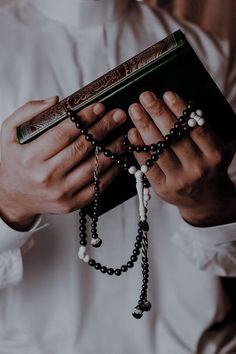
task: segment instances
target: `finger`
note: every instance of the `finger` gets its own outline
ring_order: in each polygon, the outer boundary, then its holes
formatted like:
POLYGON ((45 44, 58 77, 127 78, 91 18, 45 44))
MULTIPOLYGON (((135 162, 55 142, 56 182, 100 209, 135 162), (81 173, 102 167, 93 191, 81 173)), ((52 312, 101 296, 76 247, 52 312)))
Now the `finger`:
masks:
MULTIPOLYGON (((206 123, 204 126, 196 126, 189 134, 191 141, 195 143, 191 146, 194 146, 195 152, 197 155, 200 152, 210 158, 215 152, 223 149, 223 145, 217 137, 213 131, 206 123)), ((174 92, 166 92, 164 96, 164 100, 172 112, 177 116, 182 115, 183 110, 187 107, 185 102, 174 92)))
MULTIPOLYGON (((51 159, 48 161, 53 169, 60 173, 64 175, 83 160, 90 151, 94 148, 90 141, 87 141, 84 136, 81 136, 51 159)), ((126 114, 121 110, 116 109, 109 112, 95 124, 94 124, 89 132, 95 138, 100 141, 112 131, 115 129, 126 120, 126 114)))
MULTIPOLYGON (((183 166, 187 169, 191 166, 192 162, 197 159, 202 159, 202 152, 192 139, 190 134, 173 145, 172 144, 172 149, 175 153, 183 166)), ((183 116, 183 112, 187 107, 187 106, 184 100, 174 92, 169 91, 164 94, 163 99, 169 110, 171 112, 177 117, 183 116)))
MULTIPOLYGON (((72 170, 65 178, 65 190, 68 195, 73 195, 77 190, 77 192, 82 189, 92 181, 94 177, 94 171, 96 163, 96 158, 95 156, 85 161, 77 167, 72 170)), ((99 168, 99 174, 102 174, 106 170, 114 163, 111 158, 105 157, 103 153, 100 153, 98 158, 99 168)), ((108 147, 111 151, 118 155, 120 155, 125 152, 125 148, 122 142, 124 138, 120 137, 113 142, 108 147)))
POLYGON ((26 103, 15 111, 15 112, 6 119, 3 124, 4 134, 2 134, 2 139, 3 137, 4 142, 16 142, 18 145, 18 140, 16 132, 16 128, 23 123, 31 119, 35 116, 41 113, 57 103, 59 99, 57 95, 52 97, 44 100, 33 100, 26 103))
MULTIPOLYGON (((164 140, 164 138, 160 131, 149 116, 148 114, 140 104, 134 104, 130 106, 129 111, 130 116, 142 139, 145 145, 149 145, 164 140)), ((166 149, 160 157, 158 163, 163 172, 176 169, 181 165, 179 161, 171 149, 166 149)))
MULTIPOLYGON (((159 166, 158 166, 155 162, 151 168, 150 168, 146 174, 147 177, 150 183, 163 183, 164 180, 165 182, 165 176, 163 172, 159 166)), ((137 129, 133 127, 128 133, 128 137, 131 143, 135 145, 143 145, 143 141, 137 129)), ((135 157, 139 164, 141 166, 145 164, 147 160, 149 160, 152 156, 148 153, 134 153, 135 157)))
MULTIPOLYGON (((42 161, 48 160, 69 145, 80 135, 80 131, 76 128, 74 123, 68 118, 46 132, 31 143, 30 142, 30 146, 32 152, 35 156, 39 156, 42 161)), ((105 109, 104 105, 100 103, 96 104, 93 104, 85 108, 81 111, 78 114, 82 123, 88 126, 90 125, 100 118, 103 113, 104 113, 105 109)), ((27 150, 29 147, 26 146, 27 150)))
POLYGON ((172 127, 173 129, 175 122, 176 124, 176 116, 170 112, 170 111, 164 102, 155 95, 154 93, 147 91, 148 92, 143 92, 140 96, 140 101, 143 106, 149 115, 160 132, 162 138, 169 132, 172 127))
MULTIPOLYGON (((95 196, 94 187, 93 183, 91 183, 82 190, 75 194, 71 200, 71 211, 76 210, 88 204, 93 201, 95 196)), ((100 184, 100 189, 101 193, 103 191, 109 186, 116 176, 118 176, 121 171, 121 169, 119 166, 115 165, 110 168, 104 172, 104 174, 99 178, 100 184)))

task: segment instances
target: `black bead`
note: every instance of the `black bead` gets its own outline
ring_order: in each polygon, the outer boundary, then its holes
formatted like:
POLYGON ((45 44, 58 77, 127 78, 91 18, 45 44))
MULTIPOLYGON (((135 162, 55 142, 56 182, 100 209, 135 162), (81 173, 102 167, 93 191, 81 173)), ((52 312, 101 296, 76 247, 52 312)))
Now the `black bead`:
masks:
POLYGON ((90 259, 88 263, 90 266, 95 266, 96 263, 94 259, 90 259))
POLYGON ((181 124, 185 123, 187 118, 186 116, 182 116, 178 118, 178 120, 180 123, 181 124))
POLYGON ((100 270, 101 268, 101 264, 100 263, 96 263, 94 267, 96 270, 100 270))
POLYGON ((92 145, 94 146, 98 146, 99 142, 97 139, 93 139, 91 142, 92 145))
POLYGON ((111 157, 112 153, 110 150, 106 149, 104 152, 104 156, 109 157, 111 157))
POLYGON ((142 152, 142 146, 138 145, 135 147, 135 151, 139 153, 140 152, 142 152))
POLYGON ((155 145, 157 144, 151 144, 150 146, 150 150, 153 151, 155 151, 157 146, 155 145))
POLYGON ((148 166, 146 167, 152 167, 153 165, 153 161, 150 159, 148 159, 145 164, 148 166))
POLYGON ((160 147, 164 149, 168 147, 168 145, 166 141, 162 141, 160 145, 160 147))
POLYGON ((85 135, 85 139, 88 141, 92 141, 93 140, 93 136, 92 135, 88 133, 88 134, 85 135))
POLYGON ((150 302, 148 301, 146 301, 143 305, 142 303, 142 307, 141 307, 143 311, 150 311, 150 310, 152 306, 150 302))
POLYGON ((176 129, 172 128, 171 130, 170 128, 169 134, 171 135, 175 135, 176 131, 176 129))
POLYGON ((123 161, 121 159, 117 159, 116 162, 118 165, 122 165, 123 161))
POLYGON ((121 274, 121 271, 118 267, 115 271, 115 275, 118 276, 122 275, 121 274))
MULTIPOLYGON (((75 124, 77 129, 80 129, 81 127, 81 123, 78 121, 77 120, 76 124, 75 124)), ((72 118, 71 119, 72 121, 72 118)))
POLYGON ((132 261, 128 261, 127 263, 127 267, 130 268, 131 268, 135 265, 134 264, 132 261))
POLYGON ((183 130, 179 130, 177 134, 178 138, 179 139, 183 138, 185 135, 184 131, 183 130))
POLYGON ((86 225, 82 224, 84 225, 80 225, 79 230, 82 231, 86 231, 87 228, 86 225))
POLYGON ((121 267, 121 271, 124 272, 125 272, 129 269, 128 268, 126 265, 122 265, 121 267))
POLYGON ((136 255, 132 255, 130 258, 130 259, 132 262, 136 262, 137 260, 138 259, 136 255))
MULTIPOLYGON (((136 241, 140 243, 141 243, 142 239, 142 237, 143 236, 139 235, 136 237, 136 241)), ((143 232, 142 229, 141 231, 143 232)))
POLYGON ((180 122, 178 121, 176 121, 174 125, 175 128, 178 128, 180 126, 180 122))
POLYGON ((152 154, 151 157, 152 161, 157 161, 159 158, 158 154, 152 154))
POLYGON ((160 147, 156 149, 156 153, 160 156, 163 152, 164 151, 163 148, 160 147))
POLYGON ((113 153, 111 156, 112 161, 113 160, 116 160, 117 157, 116 154, 113 153))
POLYGON ((147 263, 145 263, 141 265, 144 270, 147 270, 149 268, 149 264, 147 263))
POLYGON ((107 273, 108 270, 106 266, 102 266, 100 270, 102 273, 107 273))
POLYGON ((123 140, 122 144, 125 146, 129 146, 129 141, 125 140, 123 140))
POLYGON ((149 152, 150 151, 150 147, 146 145, 144 146, 143 147, 143 152, 149 152))
POLYGON ((138 256, 140 254, 140 250, 138 249, 134 249, 133 251, 133 255, 138 256))
POLYGON ((143 316, 142 311, 138 312, 138 314, 135 310, 134 312, 133 310, 132 315, 135 319, 139 319, 143 316))
POLYGON ((129 169, 130 165, 129 163, 125 162, 123 164, 124 169, 127 169, 125 170, 129 169))
POLYGON ((138 249, 140 249, 142 247, 142 243, 140 242, 136 242, 135 244, 135 248, 138 249))
POLYGON ((82 135, 87 135, 88 134, 88 130, 86 128, 82 128, 80 131, 82 135))
POLYGON ((97 222, 98 221, 98 217, 94 215, 93 214, 92 220, 93 222, 97 222))
POLYGON ((165 135, 165 141, 170 144, 172 140, 172 136, 170 134, 166 134, 168 135, 165 135))
POLYGON ((94 189, 96 192, 100 190, 99 186, 95 186, 94 189))
POLYGON ((85 239, 81 239, 80 242, 81 247, 82 246, 86 246, 87 245, 87 241, 85 239))
POLYGON ((82 232, 81 234, 80 232, 80 239, 86 239, 87 237, 86 233, 82 232))
POLYGON ((82 217, 79 219, 80 224, 82 225, 86 224, 86 219, 82 217))
POLYGON ((114 273, 114 269, 113 268, 109 268, 107 271, 107 272, 109 275, 113 275, 114 273))
POLYGON ((185 109, 182 114, 184 115, 182 116, 189 116, 191 113, 190 109, 185 109))
POLYGON ((101 145, 99 145, 98 148, 99 152, 104 152, 105 151, 105 147, 101 145))
POLYGON ((133 152, 135 149, 136 148, 132 145, 131 144, 128 148, 129 153, 130 152, 133 152))

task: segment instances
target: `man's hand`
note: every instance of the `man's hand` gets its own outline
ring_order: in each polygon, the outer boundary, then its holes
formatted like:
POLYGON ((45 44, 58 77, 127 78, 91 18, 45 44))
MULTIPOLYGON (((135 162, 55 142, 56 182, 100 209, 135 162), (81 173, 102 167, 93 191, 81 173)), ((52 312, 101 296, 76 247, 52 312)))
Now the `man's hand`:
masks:
MULTIPOLYGON (((235 189, 227 174, 227 169, 235 153, 235 149, 231 146, 224 146, 207 125, 194 128, 187 137, 174 144, 163 153, 153 167, 148 171, 147 176, 154 190, 163 200, 176 205, 179 209, 182 216, 186 221, 195 226, 208 226, 221 224, 234 221, 236 220, 236 196, 235 189)), ((186 107, 185 102, 176 94, 172 92, 168 92, 164 95, 163 100, 159 99, 151 92, 145 92, 140 97, 140 103, 136 103, 130 106, 129 113, 136 128, 129 131, 129 138, 132 144, 139 145, 145 144, 148 145, 164 139, 164 137, 175 124, 177 117, 181 116, 183 111, 186 107)), ((141 166, 151 156, 146 153, 136 153, 135 155, 141 166)))
MULTIPOLYGON (((94 164, 94 156, 88 156, 92 148, 90 142, 86 141, 75 126, 68 118, 29 144, 21 145, 17 142, 16 127, 57 103, 58 97, 43 101, 32 101, 19 108, 16 112, 3 122, 1 131, 0 198, 1 202, 0 209, 1 217, 11 226, 19 230, 24 230, 30 227, 39 214, 58 214, 71 212, 84 206, 94 198, 93 174, 94 164)), ((121 124, 126 118, 126 114, 118 109, 109 112, 104 115, 104 106, 100 103, 91 105, 79 113, 80 118, 86 127, 90 127, 91 133, 99 140, 103 139, 107 134, 121 124)), ((101 189, 105 188, 119 172, 118 166, 114 166, 112 160, 105 157, 101 154, 99 161, 101 176, 100 181, 101 189)), ((108 147, 118 153, 122 153, 122 139, 118 138, 108 147)))

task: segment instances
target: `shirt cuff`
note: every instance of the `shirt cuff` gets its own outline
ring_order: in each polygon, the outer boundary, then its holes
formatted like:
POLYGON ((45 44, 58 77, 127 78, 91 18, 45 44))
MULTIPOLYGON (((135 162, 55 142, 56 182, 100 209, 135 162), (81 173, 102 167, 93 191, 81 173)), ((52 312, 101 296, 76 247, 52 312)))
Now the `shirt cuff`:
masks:
POLYGON ((180 248, 189 260, 202 270, 206 270, 218 276, 236 276, 236 223, 225 224, 218 226, 202 228, 194 227, 182 220, 178 230, 173 234, 172 240, 178 248, 180 248))
POLYGON ((12 251, 18 249, 20 249, 23 245, 29 238, 31 235, 48 226, 48 223, 45 223, 42 216, 39 216, 35 222, 31 229, 25 232, 19 231, 13 229, 9 226, 1 219, 0 220, 0 253, 6 252, 11 250, 12 251))

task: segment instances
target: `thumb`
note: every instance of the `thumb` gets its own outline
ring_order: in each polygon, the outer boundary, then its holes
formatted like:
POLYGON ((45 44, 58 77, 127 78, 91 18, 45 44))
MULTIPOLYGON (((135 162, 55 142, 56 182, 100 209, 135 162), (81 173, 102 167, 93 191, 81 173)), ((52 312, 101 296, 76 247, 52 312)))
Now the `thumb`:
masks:
POLYGON ((35 116, 41 113, 52 106, 58 103, 59 99, 59 97, 58 96, 54 96, 43 100, 33 100, 26 103, 18 109, 3 122, 2 129, 2 138, 6 141, 16 141, 17 139, 16 132, 16 128, 23 123, 29 120, 35 116))

